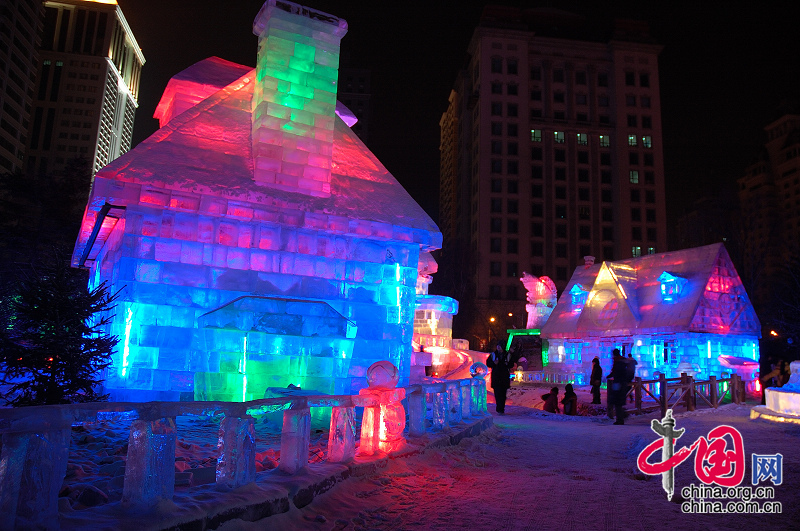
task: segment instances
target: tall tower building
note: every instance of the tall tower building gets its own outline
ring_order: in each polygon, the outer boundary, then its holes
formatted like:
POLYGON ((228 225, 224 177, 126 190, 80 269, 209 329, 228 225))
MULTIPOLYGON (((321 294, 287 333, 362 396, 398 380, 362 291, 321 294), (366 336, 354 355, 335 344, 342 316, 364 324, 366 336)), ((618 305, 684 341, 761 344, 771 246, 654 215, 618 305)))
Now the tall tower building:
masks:
MULTIPOLYGON (((456 81, 441 123, 440 225, 444 238, 442 261, 453 260, 463 268, 472 265, 470 283, 477 310, 475 320, 494 322, 495 334, 507 328, 524 326, 525 293, 519 279, 524 271, 553 278, 559 290, 564 288, 574 268, 584 263, 584 255, 606 260, 620 259, 666 251, 666 219, 658 64, 659 46, 651 41, 646 23, 618 20, 612 29, 593 27, 582 17, 556 10, 503 8, 487 6, 469 44, 468 66, 456 81)), ((476 322, 471 340, 487 336, 486 323, 476 322)))
POLYGON ((769 325, 776 306, 774 298, 780 291, 780 281, 787 263, 800 257, 800 115, 790 113, 782 116, 765 127, 766 140, 759 159, 747 168, 744 176, 738 179, 739 197, 742 213, 742 257, 743 281, 750 281, 753 302, 765 315, 765 324, 769 325))
POLYGON ((72 158, 85 158, 90 162, 93 173, 130 149, 137 102, 141 69, 145 59, 121 10, 114 0, 46 0, 39 74, 35 92, 31 127, 26 155, 28 173, 41 174, 62 169, 72 158))
POLYGON ((26 134, 29 126, 36 75, 42 23, 41 16, 42 7, 41 0, 13 0, 3 3, 0 9, 0 107, 1 111, 0 128, 0 172, 14 173, 22 170, 26 140, 26 134))

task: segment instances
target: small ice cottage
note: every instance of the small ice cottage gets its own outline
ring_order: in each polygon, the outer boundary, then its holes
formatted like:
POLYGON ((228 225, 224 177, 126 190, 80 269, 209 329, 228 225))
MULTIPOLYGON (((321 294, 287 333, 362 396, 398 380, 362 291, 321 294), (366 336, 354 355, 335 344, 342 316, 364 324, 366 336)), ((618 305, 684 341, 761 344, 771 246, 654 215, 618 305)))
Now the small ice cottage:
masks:
POLYGON ((388 360, 398 367, 404 386, 415 371, 424 375, 424 366, 411 368, 411 351, 420 253, 440 248, 442 237, 436 225, 350 129, 354 116, 336 102, 339 44, 348 27, 343 19, 289 2, 268 0, 254 21, 254 33, 259 37, 257 67, 253 69, 214 58, 199 63, 172 78, 156 112, 162 128, 96 174, 73 256, 73 266, 91 268, 91 287, 107 282, 111 292, 122 291, 109 331, 121 338, 104 383, 114 400, 246 400, 263 398, 266 388, 293 385, 328 394, 348 394, 366 386, 366 369, 375 361, 388 360))
POLYGON ((605 375, 610 371, 612 350, 617 347, 626 355, 631 352, 638 363, 636 375, 648 380, 663 372, 669 379, 683 372, 701 378, 735 372, 750 381, 758 369, 760 324, 739 277, 722 243, 701 247, 597 264, 590 261, 576 269, 549 319, 541 331, 541 336, 548 341, 547 362, 549 369, 573 374, 578 383, 588 383, 592 357, 599 356, 605 375))

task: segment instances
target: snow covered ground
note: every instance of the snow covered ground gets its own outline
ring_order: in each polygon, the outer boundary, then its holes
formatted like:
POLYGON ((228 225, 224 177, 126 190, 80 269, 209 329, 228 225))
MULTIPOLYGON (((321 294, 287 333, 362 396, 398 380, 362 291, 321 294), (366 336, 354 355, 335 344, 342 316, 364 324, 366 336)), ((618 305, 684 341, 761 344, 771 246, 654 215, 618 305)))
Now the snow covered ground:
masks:
MULTIPOLYGON (((775 499, 782 503, 781 514, 738 515, 682 514, 679 493, 684 486, 701 484, 694 474, 694 455, 675 470, 676 498, 668 502, 659 476, 645 476, 638 471, 635 461, 640 451, 657 437, 649 426, 656 414, 628 418, 624 426, 615 426, 604 415, 570 417, 548 414, 539 409, 546 387, 512 387, 505 416, 494 418, 495 426, 478 437, 464 439, 457 446, 429 449, 420 455, 394 460, 379 475, 346 479, 305 507, 253 523, 233 521, 221 525, 225 531, 266 529, 297 530, 315 529, 392 530, 417 529, 446 530, 469 528, 476 530, 579 529, 751 529, 757 526, 766 529, 797 529, 800 478, 800 426, 749 420, 750 406, 726 405, 717 410, 703 409, 690 413, 676 410, 677 428, 687 428, 676 446, 687 446, 720 424, 732 425, 742 433, 747 467, 742 485, 751 485, 750 454, 783 454, 783 483, 775 488, 775 499)), ((210 470, 216 445, 213 422, 199 420, 179 431, 178 455, 194 470, 210 470)), ((84 451, 79 458, 85 482, 122 483, 118 472, 101 479, 100 467, 120 460, 103 455, 124 437, 124 431, 110 426, 93 453, 84 451)), ((275 458, 263 442, 262 468, 270 468, 275 458)), ((579 400, 584 404, 592 399, 587 389, 578 387, 579 400)), ((315 432, 316 444, 324 449, 325 433, 315 432)))

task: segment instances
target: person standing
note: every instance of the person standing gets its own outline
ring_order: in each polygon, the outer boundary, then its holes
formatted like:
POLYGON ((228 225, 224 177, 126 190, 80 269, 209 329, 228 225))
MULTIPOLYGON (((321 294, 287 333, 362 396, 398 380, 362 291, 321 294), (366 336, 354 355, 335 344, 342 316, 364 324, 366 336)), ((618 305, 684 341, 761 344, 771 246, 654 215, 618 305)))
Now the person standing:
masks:
POLYGON ((509 355, 505 350, 502 343, 497 343, 495 350, 487 358, 486 364, 491 370, 490 382, 495 396, 496 406, 496 410, 499 415, 504 415, 505 406, 507 391, 510 386, 510 375, 514 365, 509 355))
POLYGON ((602 370, 599 359, 598 357, 594 357, 592 361, 592 369, 590 377, 591 390, 593 398, 592 404, 601 404, 601 396, 600 389, 602 381, 602 370))
POLYGON ((612 352, 613 356, 613 363, 611 371, 607 378, 612 378, 609 391, 610 395, 610 405, 614 406, 616 419, 614 425, 623 425, 626 414, 623 410, 627 388, 627 362, 622 356, 619 349, 615 348, 612 352))

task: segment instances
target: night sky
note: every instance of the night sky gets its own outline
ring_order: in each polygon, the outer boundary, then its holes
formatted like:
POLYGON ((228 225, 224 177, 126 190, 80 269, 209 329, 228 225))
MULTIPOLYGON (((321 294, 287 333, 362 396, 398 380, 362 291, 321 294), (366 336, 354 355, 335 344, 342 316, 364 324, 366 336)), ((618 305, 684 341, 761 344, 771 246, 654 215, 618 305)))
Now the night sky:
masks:
MULTIPOLYGON (((792 2, 764 2, 747 9, 737 8, 745 3, 708 1, 680 2, 572 1, 558 2, 495 2, 506 5, 556 7, 602 21, 615 16, 649 21, 654 39, 664 47, 659 60, 668 212, 674 217, 691 205, 692 197, 718 195, 720 187, 732 186, 759 152, 764 140, 763 127, 779 116, 779 109, 797 102, 800 71, 800 46, 792 2)), ((470 1, 384 2, 309 0, 303 4, 347 19, 350 28, 341 45, 342 66, 371 70, 372 112, 369 147, 434 219, 438 219, 439 123, 458 70, 465 64, 467 45, 485 2, 470 1)), ((252 33, 252 22, 264 2, 260 0, 118 0, 145 57, 133 143, 137 144, 158 128, 152 113, 170 77, 198 61, 213 56, 254 67, 256 58, 256 38, 252 33)))

